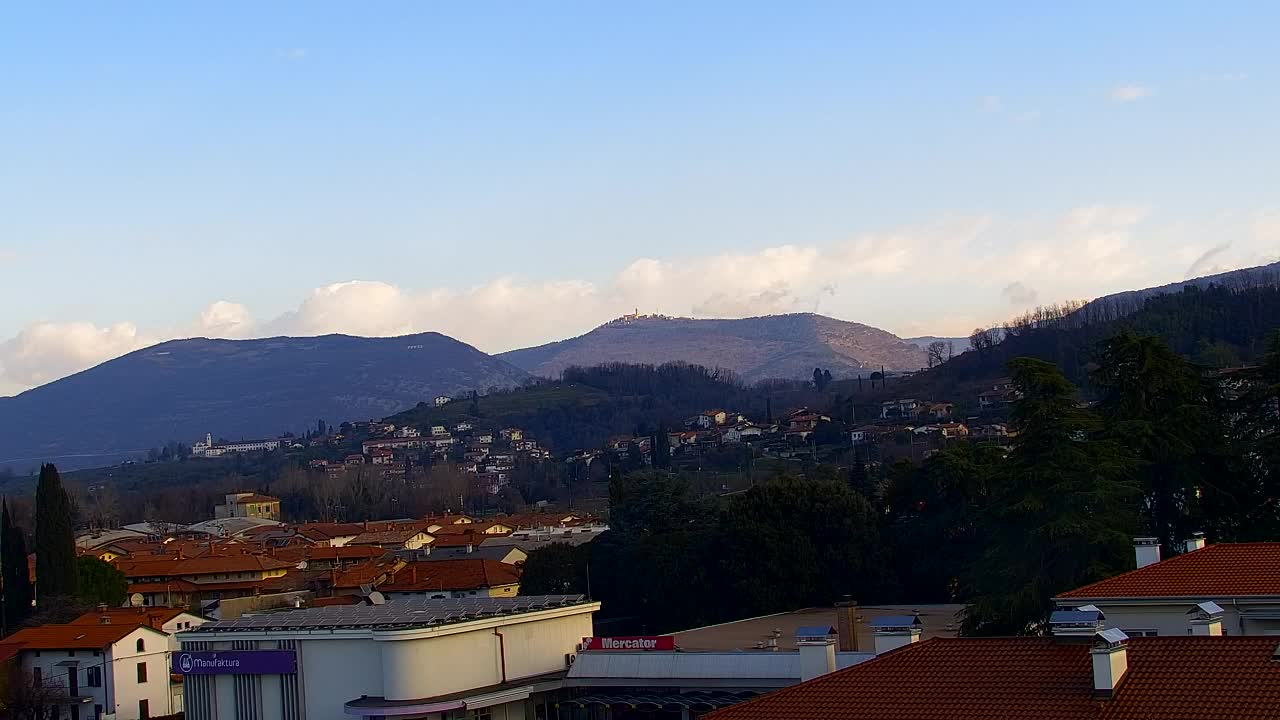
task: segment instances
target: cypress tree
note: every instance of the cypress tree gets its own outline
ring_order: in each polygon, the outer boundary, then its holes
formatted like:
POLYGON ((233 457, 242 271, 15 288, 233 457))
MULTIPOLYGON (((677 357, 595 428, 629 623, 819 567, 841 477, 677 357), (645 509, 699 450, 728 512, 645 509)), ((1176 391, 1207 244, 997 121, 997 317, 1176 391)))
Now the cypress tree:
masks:
POLYGON ((25 540, 22 530, 13 524, 6 501, 1 503, 0 520, 0 580, 3 584, 3 626, 6 633, 20 625, 31 613, 32 590, 28 568, 25 540))
POLYGON ((37 489, 36 508, 36 574, 39 597, 75 596, 78 584, 77 567, 70 502, 54 464, 44 464, 41 468, 37 489))

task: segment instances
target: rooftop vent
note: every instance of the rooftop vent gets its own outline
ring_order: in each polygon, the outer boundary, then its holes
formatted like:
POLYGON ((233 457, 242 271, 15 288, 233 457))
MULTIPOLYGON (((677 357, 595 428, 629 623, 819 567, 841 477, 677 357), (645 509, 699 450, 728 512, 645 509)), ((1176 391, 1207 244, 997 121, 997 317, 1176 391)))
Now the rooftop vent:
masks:
POLYGON ((918 615, 903 615, 899 616, 884 616, 872 619, 870 625, 873 631, 875 653, 878 655, 901 647, 919 642, 922 634, 922 623, 918 615))
POLYGON ((1206 601, 1198 604, 1186 612, 1191 617, 1190 622, 1189 633, 1195 636, 1222 636, 1222 619, 1224 612, 1223 608, 1213 601, 1206 601))
POLYGON ((1086 606, 1094 609, 1059 610, 1052 613, 1049 620, 1050 630, 1053 636, 1061 638, 1075 638, 1092 639, 1103 627, 1105 616, 1101 611, 1092 606, 1086 606))
POLYGON ((1136 567, 1141 568, 1157 563, 1161 561, 1161 552, 1158 539, 1153 537, 1138 537, 1134 539, 1136 567))
POLYGON ((1090 652, 1093 666, 1094 696, 1102 698, 1109 698, 1113 696, 1127 670, 1127 647, 1128 637, 1121 629, 1109 628, 1096 633, 1093 637, 1093 646, 1090 652))

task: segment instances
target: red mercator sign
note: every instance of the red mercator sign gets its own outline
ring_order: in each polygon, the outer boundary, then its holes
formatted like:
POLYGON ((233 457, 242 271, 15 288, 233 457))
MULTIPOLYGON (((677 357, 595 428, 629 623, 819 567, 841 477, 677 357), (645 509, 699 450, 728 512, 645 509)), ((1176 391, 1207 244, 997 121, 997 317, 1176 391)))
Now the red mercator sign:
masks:
POLYGON ((626 637, 588 637, 583 639, 582 651, 671 651, 675 649, 674 636, 628 636, 626 637))

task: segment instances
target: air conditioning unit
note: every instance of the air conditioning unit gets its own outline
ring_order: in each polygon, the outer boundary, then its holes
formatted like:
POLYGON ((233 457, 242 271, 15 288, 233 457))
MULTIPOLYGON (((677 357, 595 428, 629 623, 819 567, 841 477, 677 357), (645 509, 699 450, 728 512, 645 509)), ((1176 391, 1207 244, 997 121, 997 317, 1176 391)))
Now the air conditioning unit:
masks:
POLYGON ((565 658, 565 668, 572 668, 576 660, 576 653, 566 653, 565 658))

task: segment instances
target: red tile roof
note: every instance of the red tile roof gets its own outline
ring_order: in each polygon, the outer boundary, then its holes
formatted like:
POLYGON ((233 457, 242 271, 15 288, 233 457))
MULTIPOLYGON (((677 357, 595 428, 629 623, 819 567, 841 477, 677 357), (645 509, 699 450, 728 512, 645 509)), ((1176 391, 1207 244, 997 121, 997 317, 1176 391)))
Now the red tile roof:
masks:
POLYGON ((1092 598, 1185 597, 1280 596, 1280 543, 1215 544, 1064 593, 1060 598, 1083 599, 1092 598))
POLYGON ((84 625, 69 624, 61 625, 46 625, 23 629, 5 639, 5 643, 21 643, 24 650, 95 649, 101 649, 119 641, 140 628, 163 635, 161 632, 141 624, 84 625))
POLYGON ((389 592, 425 592, 435 590, 472 590, 520 583, 520 570, 515 566, 489 559, 467 558, 461 559, 412 562, 396 572, 378 589, 389 592))
POLYGON ((259 572, 292 568, 296 564, 261 555, 240 553, 232 555, 219 555, 209 554, 191 558, 179 558, 171 556, 160 556, 153 558, 132 558, 128 560, 118 560, 115 565, 127 578, 170 577, 247 572, 259 572))
POLYGON ((144 624, 154 628, 159 629, 167 622, 188 611, 178 608, 156 607, 131 607, 127 608, 109 608, 105 610, 88 612, 71 621, 75 625, 101 625, 101 617, 106 614, 111 620, 111 624, 144 624))
POLYGON ((387 551, 375 545, 358 545, 354 546, 331 547, 325 546, 293 546, 277 550, 274 554, 275 559, 296 563, 304 560, 333 562, 340 561, 355 561, 379 558, 385 555, 387 551))
POLYGON ((267 503, 280 503, 279 497, 268 496, 261 494, 254 493, 243 497, 236 498, 232 503, 236 504, 267 503))
POLYGON ((1264 637, 1159 637, 1130 639, 1128 649, 1128 670, 1111 699, 1094 699, 1089 645, 1065 643, 1051 638, 936 638, 879 656, 874 660, 707 715, 705 720, 1003 720, 1009 718, 1046 720, 1247 720, 1276 717, 1280 711, 1280 662, 1272 659, 1279 639, 1264 637))

